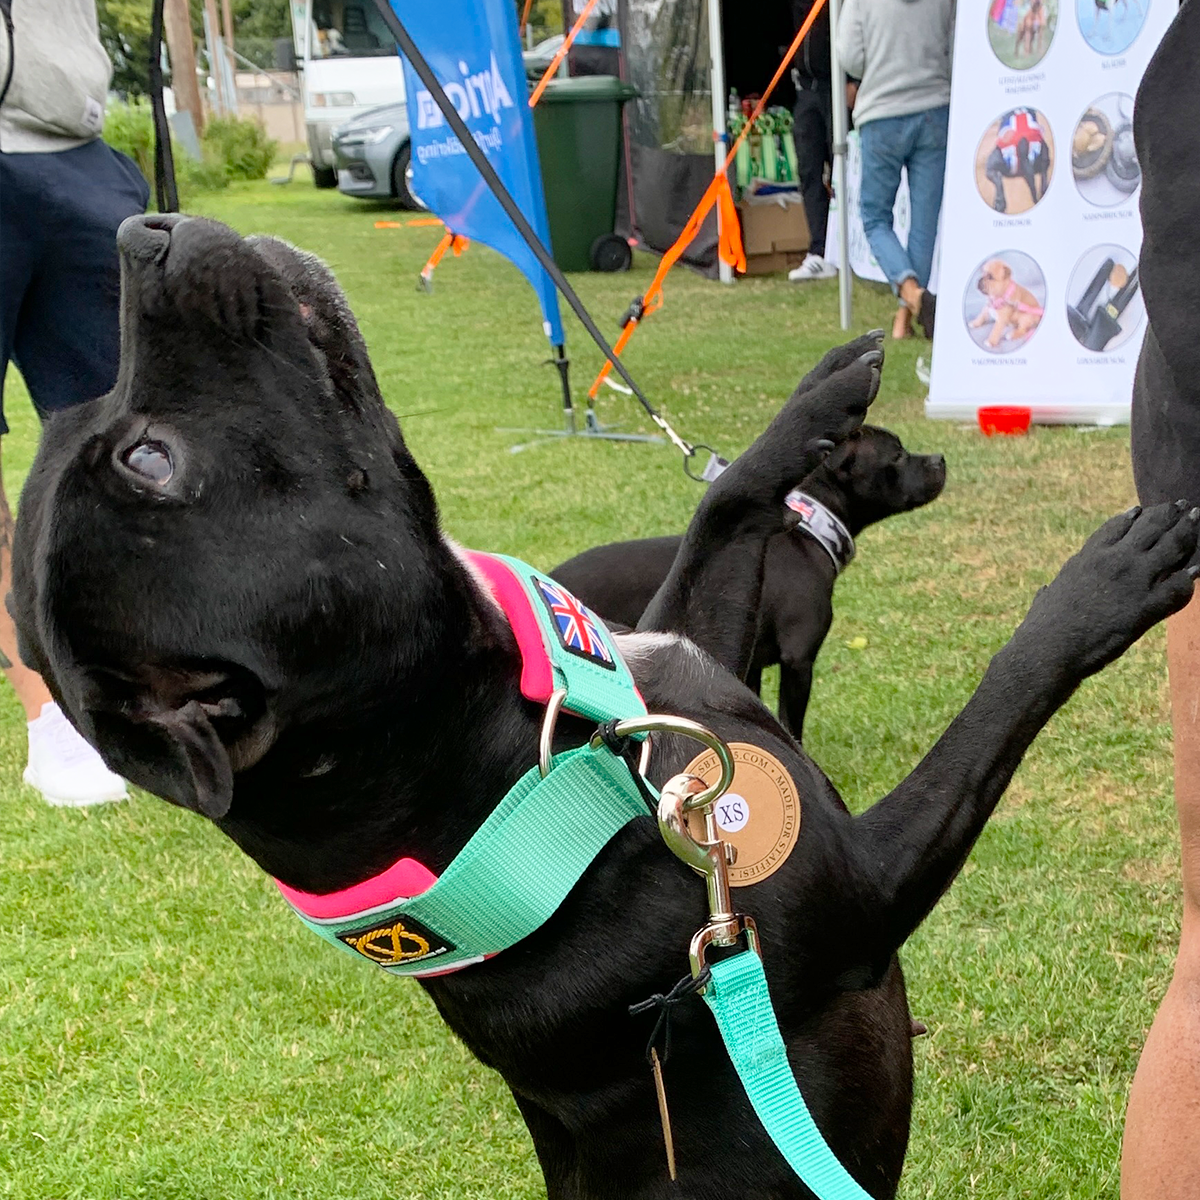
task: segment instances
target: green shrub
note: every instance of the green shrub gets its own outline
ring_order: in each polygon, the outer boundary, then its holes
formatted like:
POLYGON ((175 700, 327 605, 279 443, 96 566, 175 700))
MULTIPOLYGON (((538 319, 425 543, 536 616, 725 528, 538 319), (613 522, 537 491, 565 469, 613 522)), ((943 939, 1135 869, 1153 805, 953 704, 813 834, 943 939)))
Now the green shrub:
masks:
POLYGON ((155 143, 152 116, 149 104, 144 101, 129 103, 111 103, 107 109, 103 133, 104 140, 111 146, 129 156, 152 185, 153 181, 155 143))
POLYGON ((202 139, 206 157, 219 164, 230 180, 256 180, 264 178, 274 158, 278 143, 268 136, 263 126, 256 121, 234 117, 215 117, 208 120, 202 139))
MULTIPOLYGON (((116 149, 128 155, 136 164, 151 187, 153 197, 155 141, 151 109, 148 100, 110 104, 106 113, 103 139, 116 149)), ((203 161, 197 161, 173 138, 172 143, 176 180, 181 206, 185 206, 189 198, 200 192, 217 190, 226 187, 230 177, 223 164, 212 159, 205 144, 203 161)))
MULTIPOLYGON (((172 138, 177 184, 181 201, 198 192, 215 190, 225 187, 230 180, 255 180, 264 178, 275 156, 277 144, 257 121, 232 117, 215 117, 208 120, 201 142, 202 160, 197 162, 172 138)), ((149 183, 153 186, 155 142, 151 109, 148 100, 109 104, 103 136, 107 142, 133 159, 149 183)))

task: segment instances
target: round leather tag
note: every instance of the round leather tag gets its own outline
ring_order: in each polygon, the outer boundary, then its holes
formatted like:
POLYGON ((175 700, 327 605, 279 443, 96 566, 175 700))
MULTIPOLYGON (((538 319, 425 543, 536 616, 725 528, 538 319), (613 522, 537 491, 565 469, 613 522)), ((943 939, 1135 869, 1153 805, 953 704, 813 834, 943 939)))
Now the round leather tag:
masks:
MULTIPOLYGON (((732 786, 715 804, 713 814, 717 835, 735 847, 737 859, 729 869, 730 886, 744 886, 767 879, 785 862, 797 841, 801 820, 801 805, 794 781, 782 763, 771 754, 751 744, 734 742, 729 744, 736 765, 732 786)), ((720 776, 716 753, 707 751, 692 761, 684 770, 711 785, 720 776)), ((693 836, 706 841, 704 816, 698 812, 688 817, 693 836)))

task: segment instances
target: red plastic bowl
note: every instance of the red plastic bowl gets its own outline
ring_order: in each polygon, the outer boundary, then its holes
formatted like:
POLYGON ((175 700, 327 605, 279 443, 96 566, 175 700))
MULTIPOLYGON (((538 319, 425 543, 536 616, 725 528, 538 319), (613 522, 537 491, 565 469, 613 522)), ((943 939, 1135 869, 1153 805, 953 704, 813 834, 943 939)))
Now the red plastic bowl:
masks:
POLYGON ((986 436, 1023 434, 1028 431, 1031 421, 1031 408, 1021 406, 986 406, 978 408, 977 415, 980 428, 986 436))

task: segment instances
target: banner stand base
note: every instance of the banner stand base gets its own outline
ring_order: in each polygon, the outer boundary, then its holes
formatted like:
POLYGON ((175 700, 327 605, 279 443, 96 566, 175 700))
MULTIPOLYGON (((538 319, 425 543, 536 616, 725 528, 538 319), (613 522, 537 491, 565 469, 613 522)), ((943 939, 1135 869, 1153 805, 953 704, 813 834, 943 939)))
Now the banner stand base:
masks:
POLYGON ((661 443, 665 440, 657 435, 613 432, 620 427, 603 425, 599 422, 593 409, 589 408, 586 414, 584 429, 580 430, 575 427, 575 415, 573 409, 566 411, 566 428, 557 430, 505 427, 497 427, 497 433, 530 433, 535 435, 533 440, 510 447, 510 453, 518 453, 541 442, 561 438, 575 438, 624 442, 661 443))
MULTIPOLYGON (((1129 400, 1108 403, 1094 401, 1068 406, 1052 402, 1040 403, 1034 400, 1024 402, 1032 410, 1032 425, 1065 425, 1089 427, 1112 427, 1130 424, 1130 404, 1129 400)), ((951 420, 976 424, 980 401, 976 399, 956 401, 940 400, 932 403, 927 399, 925 405, 925 418, 951 420)))

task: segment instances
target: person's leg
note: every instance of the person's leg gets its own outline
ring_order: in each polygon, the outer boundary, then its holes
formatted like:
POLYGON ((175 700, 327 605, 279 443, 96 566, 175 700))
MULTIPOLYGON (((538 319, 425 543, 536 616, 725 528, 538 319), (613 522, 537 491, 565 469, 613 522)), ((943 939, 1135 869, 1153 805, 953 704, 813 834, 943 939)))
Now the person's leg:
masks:
POLYGON ((42 416, 104 395, 115 382, 119 358, 119 305, 120 271, 115 238, 117 229, 126 217, 144 211, 149 188, 133 164, 98 140, 70 151, 36 156, 43 160, 43 205, 41 218, 49 232, 26 295, 12 355, 22 372, 35 406, 42 416))
POLYGON ((794 128, 793 133, 798 159, 798 180, 811 237, 810 252, 821 257, 825 256, 829 198, 824 179, 824 171, 828 149, 827 127, 823 109, 828 107, 828 95, 802 87, 797 90, 794 111, 794 128))
MULTIPOLYGON (((32 280, 43 242, 43 232, 37 224, 39 205, 35 185, 37 156, 2 154, 0 158, 0 395, 2 399, 8 364, 12 359, 26 295, 32 280)), ((16 630, 3 601, 11 589, 11 558, 13 519, 0 474, 0 666, 25 710, 27 720, 34 720, 51 697, 40 677, 21 663, 16 650, 16 630)), ((0 403, 0 436, 9 432, 0 403)))
POLYGON ((876 260, 897 293, 902 283, 917 274, 906 250, 897 237, 893 225, 893 210, 903 167, 908 156, 910 135, 913 119, 909 117, 893 117, 867 122, 859 127, 862 155, 862 177, 860 191, 860 206, 865 235, 876 260))
POLYGON ((1175 795, 1181 835, 1184 909, 1180 945, 1172 980, 1146 1041, 1130 1093, 1121 1163, 1121 1200, 1191 1200, 1200 1195, 1200 595, 1181 612, 1168 619, 1167 631, 1175 769, 1175 795))
POLYGON ((924 289, 929 281, 935 246, 943 194, 947 145, 948 107, 941 107, 918 114, 919 126, 907 163, 910 196, 911 222, 907 251, 918 288, 924 289))
MULTIPOLYGON (((11 357, 21 370, 35 406, 42 416, 105 394, 115 382, 119 357, 119 266, 115 241, 117 227, 125 217, 144 210, 148 188, 133 164, 98 141, 73 150, 52 154, 13 156, 7 174, 20 176, 6 201, 13 219, 3 228, 4 252, 25 233, 38 245, 12 334, 11 357)), ((0 490, 0 646, 5 672, 26 711, 29 731, 29 755, 23 778, 53 804, 78 806, 124 798, 125 786, 67 721, 38 675, 19 662, 14 624, 5 602, 11 579, 11 512, 0 490)))
POLYGON ((926 291, 932 267, 943 193, 947 142, 948 106, 914 115, 917 123, 907 164, 911 219, 907 250, 915 274, 900 285, 899 294, 912 317, 919 321, 927 338, 932 338, 935 318, 934 296, 926 291))
POLYGON ((904 289, 912 286, 915 273, 905 247, 900 242, 894 230, 894 205, 909 147, 913 123, 911 117, 896 117, 867 122, 860 127, 862 158, 862 176, 860 188, 860 208, 865 234, 874 256, 893 289, 902 300, 893 324, 892 338, 901 339, 911 336, 911 312, 903 301, 904 289))

